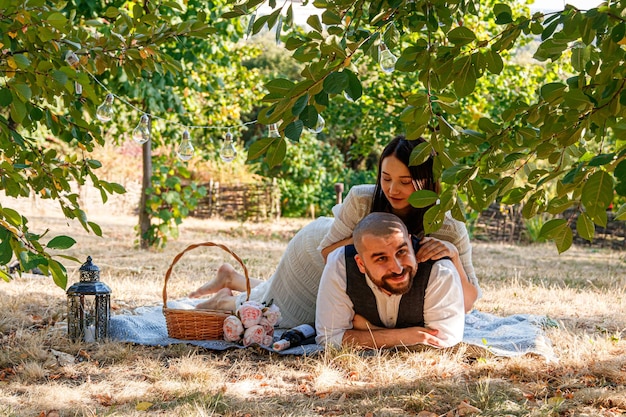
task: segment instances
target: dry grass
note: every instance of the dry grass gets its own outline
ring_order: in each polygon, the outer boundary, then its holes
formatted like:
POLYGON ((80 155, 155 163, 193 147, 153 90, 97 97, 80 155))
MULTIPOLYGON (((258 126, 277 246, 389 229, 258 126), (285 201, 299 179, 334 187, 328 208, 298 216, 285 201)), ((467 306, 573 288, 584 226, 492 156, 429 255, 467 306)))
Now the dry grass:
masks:
MULTIPOLYGON (((522 313, 546 314, 560 325, 546 330, 560 361, 552 364, 533 356, 509 359, 475 356, 461 349, 453 351, 388 351, 364 353, 347 350, 326 352, 316 357, 284 357, 253 349, 213 352, 190 346, 146 347, 109 342, 95 345, 68 342, 64 329, 65 293, 48 278, 22 276, 9 283, 0 282, 0 416, 338 416, 463 416, 462 401, 478 408, 481 416, 617 416, 626 413, 626 257, 622 252, 576 247, 559 256, 551 245, 521 247, 476 242, 473 254, 485 295, 476 308, 499 315, 522 313)), ((180 240, 172 241, 164 251, 143 252, 133 247, 135 218, 123 214, 112 216, 103 210, 93 210, 88 214, 103 227, 105 238, 98 238, 67 222, 47 207, 27 205, 19 209, 30 212, 30 231, 41 232, 47 227, 55 234, 72 234, 79 242, 69 253, 83 260, 90 254, 101 269, 101 279, 113 288, 114 313, 160 302, 164 273, 174 256, 190 243, 209 241, 223 243, 243 257, 252 277, 269 277, 289 239, 307 220, 287 220, 257 225, 231 222, 188 220, 182 228, 180 240)), ((229 255, 208 247, 188 253, 176 266, 168 291, 174 299, 205 281, 229 255)), ((78 279, 78 265, 67 264, 71 283, 78 279)))

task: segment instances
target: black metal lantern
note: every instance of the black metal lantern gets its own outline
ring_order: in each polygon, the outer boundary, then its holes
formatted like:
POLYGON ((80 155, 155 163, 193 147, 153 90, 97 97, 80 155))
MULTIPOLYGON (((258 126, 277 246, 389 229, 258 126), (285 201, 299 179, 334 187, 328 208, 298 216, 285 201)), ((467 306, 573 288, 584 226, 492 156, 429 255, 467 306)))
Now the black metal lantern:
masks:
POLYGON ((108 336, 110 311, 110 298, 111 290, 107 285, 99 281, 100 269, 92 263, 92 259, 89 255, 86 262, 80 268, 80 282, 75 283, 67 290, 68 304, 68 334, 71 340, 76 341, 93 342, 101 340, 108 336))

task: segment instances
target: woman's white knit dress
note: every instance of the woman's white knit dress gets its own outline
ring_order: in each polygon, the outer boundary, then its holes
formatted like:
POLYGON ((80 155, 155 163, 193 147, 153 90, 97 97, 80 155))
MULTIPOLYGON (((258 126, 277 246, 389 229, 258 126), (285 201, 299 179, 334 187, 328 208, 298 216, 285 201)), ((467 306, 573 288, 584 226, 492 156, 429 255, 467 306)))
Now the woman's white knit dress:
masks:
MULTIPOLYGON (((352 236, 352 232, 357 223, 370 212, 375 185, 360 185, 351 188, 343 203, 336 205, 333 209, 334 218, 321 217, 313 221, 300 230, 289 243, 274 274, 265 282, 252 289, 250 299, 268 304, 271 300, 279 307, 282 315, 281 328, 289 328, 304 323, 314 323, 316 298, 324 265, 321 249, 352 236)), ((457 248, 462 263, 469 280, 479 289, 479 297, 481 293, 471 259, 471 246, 465 225, 447 214, 441 228, 430 236, 453 243, 457 248)), ((245 292, 238 296, 237 303, 238 307, 245 299, 245 292)))

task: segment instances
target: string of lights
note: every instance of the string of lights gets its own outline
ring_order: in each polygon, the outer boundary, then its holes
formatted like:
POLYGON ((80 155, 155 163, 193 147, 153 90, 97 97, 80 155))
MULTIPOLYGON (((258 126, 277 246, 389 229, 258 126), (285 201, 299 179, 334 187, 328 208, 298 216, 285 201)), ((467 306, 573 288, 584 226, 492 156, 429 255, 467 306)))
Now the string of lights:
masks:
MULTIPOLYGON (((73 51, 69 51, 65 57, 66 62, 78 71, 80 69, 86 73, 107 93, 103 102, 96 110, 96 117, 102 122, 108 122, 113 119, 115 112, 113 105, 115 99, 136 111, 142 114, 138 124, 132 133, 133 140, 139 144, 144 144, 151 139, 150 120, 160 120, 165 123, 174 124, 184 128, 181 141, 178 146, 176 152, 179 159, 183 161, 189 161, 193 156, 195 150, 191 140, 190 129, 215 129, 226 130, 222 146, 220 147, 219 154, 222 160, 226 162, 232 162, 237 154, 231 130, 254 124, 259 120, 251 121, 235 125, 225 126, 187 125, 145 112, 122 97, 115 94, 93 74, 81 64, 79 58, 73 51)), ((379 64, 383 72, 390 73, 394 71, 397 59, 389 50, 383 42, 379 46, 379 64)), ((319 133, 325 128, 325 119, 318 114, 317 124, 309 130, 314 133, 319 133)), ((281 137, 276 124, 270 124, 268 128, 268 137, 281 137)), ((82 94, 82 85, 76 80, 75 85, 75 94, 82 94)))
MULTIPOLYGON (((233 142, 233 136, 230 130, 258 123, 257 120, 250 121, 236 125, 224 126, 192 125, 187 125, 145 112, 122 97, 115 94, 92 73, 88 69, 81 65, 78 56, 72 50, 66 54, 65 61, 77 70, 80 69, 86 73, 107 93, 104 100, 96 110, 96 118, 102 122, 108 122, 113 119, 115 112, 113 103, 116 99, 132 109, 142 114, 138 124, 132 132, 132 139, 139 144, 143 144, 149 141, 151 137, 150 126, 150 120, 161 120, 162 122, 180 126, 184 128, 181 141, 176 150, 177 157, 183 161, 187 161, 192 158, 195 150, 191 141, 189 129, 218 129, 227 131, 224 137, 223 143, 219 151, 220 158, 226 162, 231 162, 235 159, 237 152, 233 142)), ((76 94, 82 94, 82 85, 76 81, 75 84, 75 90, 76 94)))

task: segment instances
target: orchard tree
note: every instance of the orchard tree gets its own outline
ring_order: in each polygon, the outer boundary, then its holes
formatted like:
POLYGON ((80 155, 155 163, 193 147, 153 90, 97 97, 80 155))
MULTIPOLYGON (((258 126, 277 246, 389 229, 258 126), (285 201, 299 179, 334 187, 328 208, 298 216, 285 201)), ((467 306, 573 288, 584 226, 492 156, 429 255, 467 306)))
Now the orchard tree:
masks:
MULTIPOLYGON (((410 140, 424 135, 428 142, 415 149, 411 162, 418 164, 435 151, 437 174, 443 185, 440 195, 418 190, 410 199, 414 206, 430 207, 425 216, 426 232, 438 229, 447 210, 463 221, 467 210, 482 211, 494 202, 522 205, 525 218, 548 214, 553 217, 543 227, 540 236, 554 241, 560 253, 570 248, 573 238, 570 223, 575 222, 577 234, 591 241, 595 225, 604 226, 611 203, 619 203, 616 219, 626 219, 626 152, 624 110, 626 104, 624 50, 626 31, 623 2, 607 2, 589 10, 580 10, 568 4, 562 11, 530 14, 527 9, 514 6, 514 2, 392 0, 354 1, 315 1, 322 13, 308 17, 306 30, 288 30, 283 43, 304 66, 303 80, 275 79, 266 84, 267 93, 258 119, 262 124, 278 123, 282 137, 260 139, 249 148, 252 159, 264 155, 269 164, 279 164, 284 158, 288 141, 297 141, 304 127, 313 128, 319 114, 345 93, 355 100, 363 94, 364 76, 355 68, 355 60, 371 59, 376 63, 382 54, 395 53, 394 76, 409 76, 413 84, 404 91, 402 110, 392 109, 386 116, 402 123, 402 130, 410 140), (539 39, 532 56, 545 64, 547 75, 532 94, 514 83, 525 83, 525 79, 511 79, 508 102, 499 102, 500 113, 485 110, 475 122, 468 122, 466 103, 490 102, 480 81, 501 74, 512 59, 510 51, 528 42, 529 37, 539 39), (570 208, 576 215, 564 218, 563 213, 570 208)), ((261 0, 251 0, 238 3, 223 17, 233 18, 251 15, 250 30, 256 32, 266 26, 277 31, 287 30, 294 5, 270 0, 271 13, 260 16, 255 12, 261 0)))
MULTIPOLYGON (((135 128, 142 112, 163 114, 160 122, 172 122, 182 126, 200 122, 237 124, 238 111, 225 112, 220 100, 207 97, 207 92, 222 86, 220 78, 227 72, 236 78, 241 72, 215 68, 221 65, 230 68, 229 51, 219 49, 227 42, 236 42, 243 29, 217 18, 226 2, 199 7, 200 2, 76 2, 33 0, 24 1, 4 0, 0 6, 0 188, 8 197, 27 198, 34 193, 40 198, 57 200, 67 219, 77 219, 87 231, 101 235, 100 226, 88 220, 72 183, 82 185, 89 182, 100 191, 103 203, 112 194, 125 192, 123 186, 100 179, 97 171, 103 164, 91 156, 91 152, 107 140, 119 141, 126 130, 135 128), (115 111, 112 121, 101 121, 96 118, 97 109, 112 91, 115 111), (192 98, 186 85, 196 89, 199 93, 192 98), (205 109, 217 109, 217 116, 205 109), (212 38, 217 32, 224 40, 212 38), (135 108, 128 112, 126 104, 135 108)), ((71 247, 76 242, 70 236, 49 236, 47 232, 37 233, 29 229, 27 218, 4 202, 0 210, 0 278, 10 280, 6 266, 15 257, 24 271, 38 267, 64 289, 67 283, 67 272, 59 258, 69 258, 57 251, 71 247)), ((185 173, 185 166, 170 167, 171 159, 157 157, 156 186, 148 187, 145 204, 150 210, 149 215, 160 216, 159 206, 175 203, 183 197, 195 198, 200 190, 186 192, 179 177, 185 173), (161 165, 168 166, 170 170, 162 171, 161 165)), ((161 136, 152 135, 156 147, 173 149, 180 140, 182 131, 153 125, 154 129, 162 129, 161 136)), ((183 200, 163 221, 153 236, 159 239, 163 224, 183 218, 188 204, 183 200)), ((215 135, 197 135, 198 144, 208 145, 222 131, 215 135)), ((234 90, 233 95, 251 101, 251 96, 234 90)), ((233 52, 234 61, 240 58, 233 52)))

